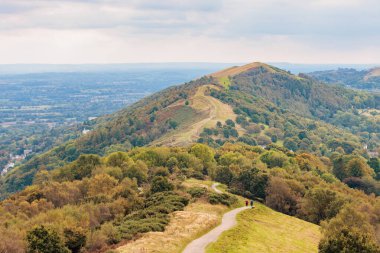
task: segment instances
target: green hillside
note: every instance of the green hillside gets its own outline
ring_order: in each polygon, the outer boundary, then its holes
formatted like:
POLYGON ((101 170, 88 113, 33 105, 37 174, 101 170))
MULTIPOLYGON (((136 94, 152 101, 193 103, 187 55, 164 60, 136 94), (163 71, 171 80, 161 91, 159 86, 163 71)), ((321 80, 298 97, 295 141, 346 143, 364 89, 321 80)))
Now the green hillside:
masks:
POLYGON ((378 118, 360 114, 360 110, 370 108, 379 109, 379 95, 345 89, 341 87, 324 85, 307 78, 292 75, 285 71, 260 63, 254 63, 239 67, 234 67, 179 86, 175 86, 150 96, 123 110, 111 115, 99 118, 91 132, 31 159, 5 176, 1 183, 1 193, 3 197, 20 190, 26 186, 32 184, 35 173, 42 168, 50 170, 75 160, 81 154, 95 154, 104 155, 116 151, 127 151, 134 147, 149 145, 159 145, 185 146, 194 142, 206 143, 217 148, 227 142, 243 142, 248 144, 265 146, 273 143, 297 152, 310 152, 316 155, 329 156, 336 151, 343 155, 355 154, 368 158, 364 145, 371 151, 375 151, 379 146, 380 123, 378 118), (229 81, 227 86, 219 81, 227 77, 229 81))
POLYGON ((320 81, 327 83, 339 84, 358 89, 371 90, 375 90, 380 91, 380 68, 375 68, 367 70, 363 70, 359 71, 354 69, 348 69, 344 68, 342 69, 313 72, 306 74, 320 81))
POLYGON ((238 215, 238 225, 232 229, 223 233, 216 242, 208 246, 207 253, 220 253, 224 252, 235 253, 266 252, 268 253, 287 252, 301 253, 308 252, 318 252, 318 245, 320 238, 320 229, 317 225, 289 216, 276 212, 258 202, 254 209, 250 209, 243 212, 238 215))

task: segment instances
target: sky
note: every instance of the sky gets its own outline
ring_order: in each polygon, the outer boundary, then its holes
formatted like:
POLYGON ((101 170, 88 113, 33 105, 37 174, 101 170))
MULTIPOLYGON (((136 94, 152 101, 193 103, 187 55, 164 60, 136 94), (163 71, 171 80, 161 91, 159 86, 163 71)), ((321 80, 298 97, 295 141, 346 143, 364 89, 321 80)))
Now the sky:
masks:
POLYGON ((31 63, 60 64, 106 63, 177 62, 251 62, 255 61, 268 62, 359 64, 380 64, 380 0, 374 0, 59 0, 0 0, 0 64, 31 63))

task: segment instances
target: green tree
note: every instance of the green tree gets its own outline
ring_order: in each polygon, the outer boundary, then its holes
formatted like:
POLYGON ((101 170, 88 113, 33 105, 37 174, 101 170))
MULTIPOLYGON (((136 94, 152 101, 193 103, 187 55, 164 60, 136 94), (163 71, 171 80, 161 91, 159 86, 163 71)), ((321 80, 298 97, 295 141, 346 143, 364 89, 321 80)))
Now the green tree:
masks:
POLYGON ((366 162, 363 158, 355 157, 350 160, 347 165, 347 169, 352 177, 358 177, 371 176, 374 174, 373 171, 366 162))
POLYGON ((380 180, 380 159, 378 158, 370 158, 368 161, 368 165, 373 169, 376 175, 376 179, 380 180))
POLYGON ((260 159, 261 159, 262 162, 266 163, 269 168, 278 167, 283 167, 288 160, 288 157, 284 154, 276 151, 272 151, 272 150, 263 154, 260 159))
POLYGON ((65 243, 66 247, 72 251, 72 253, 79 253, 82 247, 85 245, 86 241, 86 236, 84 232, 78 229, 72 228, 66 228, 64 231, 65 243))
POLYGON ((126 169, 125 172, 125 176, 131 178, 131 179, 136 178, 137 181, 139 185, 140 185, 147 180, 147 176, 148 168, 146 164, 143 161, 139 160, 135 162, 137 163, 130 164, 126 169))
POLYGON ((127 160, 128 156, 126 153, 122 152, 117 152, 110 154, 107 158, 106 164, 110 166, 117 167, 121 167, 122 164, 127 160))
POLYGON ((43 226, 39 226, 27 232, 28 253, 70 253, 69 249, 65 247, 61 239, 55 230, 47 229, 43 226))

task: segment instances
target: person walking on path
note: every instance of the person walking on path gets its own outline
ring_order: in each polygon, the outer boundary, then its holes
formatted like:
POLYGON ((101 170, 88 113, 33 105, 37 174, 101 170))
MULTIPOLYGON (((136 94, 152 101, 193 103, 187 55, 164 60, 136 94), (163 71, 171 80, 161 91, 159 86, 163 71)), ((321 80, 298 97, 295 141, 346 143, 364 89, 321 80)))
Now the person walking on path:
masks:
POLYGON ((247 208, 248 206, 249 201, 247 200, 245 200, 245 204, 247 208))
POLYGON ((252 200, 251 199, 250 204, 251 208, 254 208, 254 201, 252 200))

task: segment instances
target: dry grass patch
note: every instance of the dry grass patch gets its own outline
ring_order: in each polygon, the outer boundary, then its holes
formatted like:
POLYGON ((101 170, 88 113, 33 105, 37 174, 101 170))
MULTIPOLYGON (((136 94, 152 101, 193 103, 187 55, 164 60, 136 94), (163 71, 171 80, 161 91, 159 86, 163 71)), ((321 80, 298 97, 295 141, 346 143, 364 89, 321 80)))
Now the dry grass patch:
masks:
POLYGON ((180 211, 174 212, 171 216, 171 220, 164 232, 150 232, 145 234, 140 238, 125 245, 117 249, 116 251, 122 253, 176 253, 181 252, 188 243, 205 233, 219 224, 222 216, 228 209, 227 207, 220 205, 212 205, 201 200, 192 203, 186 207, 184 211, 180 211))
MULTIPOLYGON (((219 224, 224 213, 228 211, 228 207, 221 205, 212 205, 205 200, 200 199, 185 207, 184 211, 178 211, 171 214, 170 218, 170 222, 166 227, 164 232, 150 232, 142 235, 142 237, 116 249, 117 252, 122 253, 177 253, 182 251, 188 243, 206 233, 219 224)), ((182 183, 185 188, 196 187, 204 187, 211 190, 212 181, 205 181, 194 179, 189 179, 182 183)))

